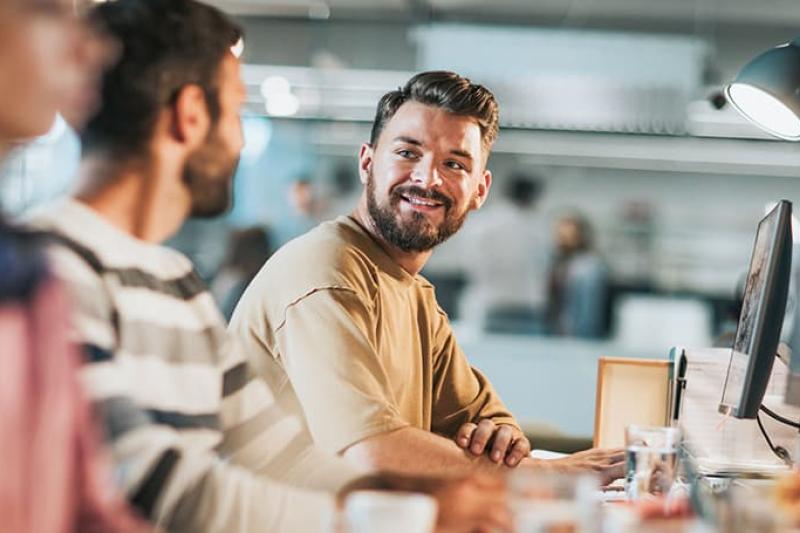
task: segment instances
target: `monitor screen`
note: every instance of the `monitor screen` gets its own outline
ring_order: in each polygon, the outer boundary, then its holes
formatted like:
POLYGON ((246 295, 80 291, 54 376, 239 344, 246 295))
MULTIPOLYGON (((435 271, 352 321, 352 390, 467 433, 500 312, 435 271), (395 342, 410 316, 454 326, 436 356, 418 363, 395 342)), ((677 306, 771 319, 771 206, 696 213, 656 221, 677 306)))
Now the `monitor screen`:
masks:
POLYGON ((784 200, 779 203, 759 224, 747 278, 741 312, 719 410, 741 418, 753 418, 757 413, 767 386, 775 357, 785 310, 791 267, 791 203, 784 200))
POLYGON ((792 273, 790 284, 789 300, 787 304, 787 315, 791 314, 788 322, 784 320, 784 330, 781 336, 787 344, 789 358, 788 362, 789 370, 784 398, 784 403, 795 406, 800 406, 800 267, 800 246, 797 241, 799 223, 793 216, 793 236, 794 234, 792 273), (790 324, 790 329, 785 327, 790 324))

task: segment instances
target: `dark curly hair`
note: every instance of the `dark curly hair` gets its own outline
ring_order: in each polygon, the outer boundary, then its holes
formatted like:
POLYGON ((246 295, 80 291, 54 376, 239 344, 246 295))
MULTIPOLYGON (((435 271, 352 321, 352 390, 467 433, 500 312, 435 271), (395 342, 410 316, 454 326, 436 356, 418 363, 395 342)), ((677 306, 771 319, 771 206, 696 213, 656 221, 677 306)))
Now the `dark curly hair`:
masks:
POLYGON ((119 54, 116 64, 105 73, 102 80, 102 106, 80 133, 84 153, 95 151, 106 151, 118 158, 141 153, 152 135, 160 109, 173 103, 182 87, 194 83, 204 91, 211 120, 216 121, 219 114, 218 85, 218 70, 225 55, 242 35, 241 29, 217 9, 193 0, 118 0, 100 4, 89 12, 89 20, 93 27, 117 43, 119 54))

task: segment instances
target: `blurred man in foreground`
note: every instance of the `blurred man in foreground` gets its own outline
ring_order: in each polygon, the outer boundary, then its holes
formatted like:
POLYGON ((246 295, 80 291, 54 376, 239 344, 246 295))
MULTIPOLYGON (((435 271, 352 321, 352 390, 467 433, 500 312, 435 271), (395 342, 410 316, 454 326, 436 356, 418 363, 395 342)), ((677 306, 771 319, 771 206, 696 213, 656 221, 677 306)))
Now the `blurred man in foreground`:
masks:
MULTIPOLYGON (((113 487, 110 467, 100 445, 100 435, 77 379, 79 353, 68 341, 68 305, 62 287, 52 279, 42 249, 45 243, 41 237, 5 221, 0 213, 0 364, 0 419, 3 425, 0 453, 0 531, 17 533, 122 532, 142 530, 113 487)), ((105 56, 105 47, 90 34, 74 12, 72 2, 64 0, 3 0, 0 4, 0 164, 11 149, 49 131, 59 110, 77 122, 91 106, 95 92, 93 85, 105 56)))
POLYGON ((360 487, 427 491, 439 498, 441 530, 509 527, 501 492, 495 481, 471 479, 452 483, 394 476, 364 477, 363 471, 314 448, 310 441, 283 439, 287 426, 276 427, 282 408, 245 360, 227 352, 224 324, 211 296, 186 257, 161 245, 189 216, 212 217, 226 211, 231 201, 231 184, 243 142, 239 114, 245 92, 231 47, 240 36, 238 28, 218 10, 191 0, 119 0, 98 6, 89 18, 97 28, 119 44, 120 60, 103 76, 101 108, 80 132, 83 152, 76 194, 35 217, 35 224, 53 233, 60 244, 53 251, 61 275, 70 284, 77 306, 74 327, 89 359, 81 373, 99 412, 103 413, 122 482, 132 504, 159 527, 171 531, 319 531, 330 521, 338 496, 360 487))

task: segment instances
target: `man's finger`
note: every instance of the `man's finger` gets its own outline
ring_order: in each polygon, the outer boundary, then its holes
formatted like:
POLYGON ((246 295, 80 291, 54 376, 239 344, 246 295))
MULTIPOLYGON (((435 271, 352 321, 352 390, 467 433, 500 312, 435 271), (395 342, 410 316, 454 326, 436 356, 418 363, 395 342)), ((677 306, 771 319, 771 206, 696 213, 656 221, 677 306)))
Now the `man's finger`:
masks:
POLYGON ((617 463, 625 460, 625 456, 626 450, 623 448, 619 448, 610 451, 609 462, 613 463, 617 463))
POLYGON ((625 448, 615 448, 613 449, 596 449, 595 452, 596 457, 601 459, 610 464, 618 462, 624 460, 625 454, 625 448))
POLYGON ((603 486, 607 485, 612 482, 625 476, 626 466, 626 462, 619 462, 611 465, 607 467, 602 471, 601 476, 601 482, 603 486))
POLYGON ((507 466, 512 467, 517 466, 522 459, 530 454, 530 444, 526 437, 519 437, 513 442, 511 450, 506 457, 505 462, 507 466))
POLYGON ((477 455, 483 454, 487 443, 494 433, 496 426, 490 419, 485 419, 480 421, 477 428, 474 432, 471 439, 470 451, 474 454, 477 455))
POLYGON ((474 432, 478 426, 473 423, 464 423, 458 431, 455 440, 458 446, 464 449, 468 449, 474 432))
POLYGON ((494 435, 490 455, 491 460, 496 463, 502 463, 511 444, 514 435, 512 427, 505 425, 501 425, 494 435))
POLYGON ((623 448, 605 449, 593 448, 571 455, 577 460, 584 460, 592 462, 600 462, 606 464, 611 464, 626 460, 625 459, 625 449, 623 448))

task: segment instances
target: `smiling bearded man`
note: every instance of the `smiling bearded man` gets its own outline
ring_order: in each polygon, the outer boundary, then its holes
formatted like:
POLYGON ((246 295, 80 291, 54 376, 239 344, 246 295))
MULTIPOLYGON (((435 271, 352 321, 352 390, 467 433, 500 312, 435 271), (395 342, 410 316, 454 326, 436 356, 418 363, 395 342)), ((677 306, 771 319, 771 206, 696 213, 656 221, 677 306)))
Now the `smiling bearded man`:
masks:
POLYGON ((386 94, 379 103, 370 141, 361 146, 358 171, 365 190, 355 213, 323 224, 285 246, 268 261, 243 296, 230 322, 236 351, 252 361, 292 419, 277 422, 298 440, 311 437, 317 445, 368 467, 411 473, 450 473, 475 470, 496 470, 523 464, 530 467, 598 470, 607 482, 622 473, 622 453, 591 450, 560 461, 533 461, 527 457, 531 446, 487 379, 469 364, 435 298, 433 286, 419 274, 435 247, 461 228, 469 212, 482 207, 493 180, 486 163, 498 131, 498 107, 493 95, 485 88, 451 72, 428 72, 415 75, 404 87, 386 94))

